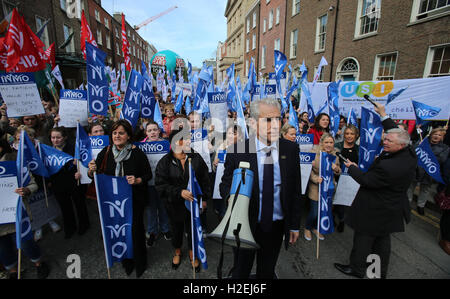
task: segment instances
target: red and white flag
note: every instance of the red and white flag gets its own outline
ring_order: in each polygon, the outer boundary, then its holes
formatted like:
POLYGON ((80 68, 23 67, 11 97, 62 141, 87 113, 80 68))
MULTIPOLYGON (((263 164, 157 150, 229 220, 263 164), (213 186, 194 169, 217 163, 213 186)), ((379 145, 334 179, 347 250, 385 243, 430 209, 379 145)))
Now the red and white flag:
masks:
POLYGON ((127 71, 131 71, 131 59, 129 53, 129 43, 127 39, 127 34, 125 21, 125 17, 122 13, 122 49, 124 56, 126 69, 127 71))
POLYGON ((81 50, 83 53, 84 59, 86 59, 86 41, 98 48, 98 46, 90 28, 85 17, 84 10, 82 11, 81 24, 81 50))
POLYGON ((53 70, 56 66, 56 61, 55 47, 55 43, 54 43, 45 51, 46 57, 47 55, 50 64, 51 64, 53 70))
POLYGON ((36 72, 45 69, 47 57, 43 49, 44 45, 40 39, 35 35, 25 21, 23 17, 19 15, 16 9, 14 9, 11 19, 11 23, 3 41, 3 44, 0 48, 0 57, 2 57, 1 67, 8 72, 36 72))

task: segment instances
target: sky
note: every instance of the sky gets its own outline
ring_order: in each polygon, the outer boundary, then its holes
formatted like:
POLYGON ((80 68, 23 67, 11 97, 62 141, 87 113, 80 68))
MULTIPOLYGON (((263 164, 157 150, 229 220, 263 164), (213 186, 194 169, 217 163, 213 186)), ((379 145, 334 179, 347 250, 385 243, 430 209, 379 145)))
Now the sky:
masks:
POLYGON ((139 30, 139 34, 148 42, 154 45, 158 51, 167 50, 172 50, 195 67, 201 67, 202 63, 205 59, 214 58, 217 47, 219 41, 225 41, 227 28, 224 14, 227 1, 223 0, 134 0, 130 1, 120 0, 102 0, 102 7, 112 15, 115 12, 123 12, 128 23, 133 26, 137 25, 154 16, 168 9, 173 6, 178 6, 178 8, 150 23, 139 30))

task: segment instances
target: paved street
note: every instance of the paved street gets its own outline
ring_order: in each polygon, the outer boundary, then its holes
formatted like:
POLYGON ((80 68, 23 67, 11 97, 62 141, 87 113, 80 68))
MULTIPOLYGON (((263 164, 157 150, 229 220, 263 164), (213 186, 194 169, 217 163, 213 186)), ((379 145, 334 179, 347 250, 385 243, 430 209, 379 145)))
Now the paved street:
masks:
MULTIPOLYGON (((439 213, 427 209, 426 217, 419 216, 413 211, 412 222, 406 227, 406 233, 392 234, 392 250, 390 263, 389 278, 394 279, 423 279, 450 278, 450 257, 443 252, 437 244, 439 213)), ((352 230, 346 226, 344 233, 335 233, 326 237, 324 241, 320 241, 320 258, 316 260, 316 238, 309 242, 301 238, 298 243, 287 251, 283 249, 280 255, 277 270, 278 278, 287 279, 344 279, 348 277, 335 270, 333 262, 347 263, 352 244, 352 230)), ((49 279, 62 279, 67 278, 66 271, 69 265, 66 261, 68 254, 78 254, 81 259, 81 279, 107 279, 107 274, 103 248, 95 202, 89 202, 89 207, 91 222, 93 226, 85 236, 76 236, 70 240, 64 240, 64 233, 53 234, 48 227, 44 227, 44 238, 39 243, 52 270, 49 279)), ((184 243, 184 256, 181 267, 175 271, 171 269, 171 262, 173 251, 170 242, 161 238, 153 247, 148 249, 149 266, 142 279, 192 279, 193 273, 188 261, 186 243, 184 243)), ((196 278, 205 279, 217 279, 216 271, 220 250, 219 244, 212 240, 206 240, 205 244, 207 252, 209 269, 196 274, 196 278)), ((115 279, 123 279, 128 278, 119 263, 111 269, 111 277, 115 279)), ((230 248, 226 248, 223 272, 225 277, 231 267, 232 253, 230 248)), ((24 262, 25 273, 24 278, 34 278, 35 274, 29 261, 25 257, 24 262)), ((214 214, 208 214, 208 223, 210 228, 215 228, 218 222, 214 214)), ((129 278, 135 278, 134 272, 129 278)))

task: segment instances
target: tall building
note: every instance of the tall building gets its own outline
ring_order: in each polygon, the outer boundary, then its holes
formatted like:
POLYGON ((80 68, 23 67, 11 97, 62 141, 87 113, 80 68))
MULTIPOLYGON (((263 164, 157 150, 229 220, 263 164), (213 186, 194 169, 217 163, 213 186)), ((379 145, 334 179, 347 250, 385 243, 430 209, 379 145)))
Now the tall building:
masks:
POLYGON ((328 65, 323 70, 320 81, 349 80, 388 80, 417 78, 450 75, 450 1, 418 0, 405 1, 385 0, 366 0, 344 1, 335 0, 317 1, 288 0, 286 20, 286 55, 290 64, 298 67, 304 59, 309 71, 308 79, 311 81, 322 56, 327 59, 328 65))

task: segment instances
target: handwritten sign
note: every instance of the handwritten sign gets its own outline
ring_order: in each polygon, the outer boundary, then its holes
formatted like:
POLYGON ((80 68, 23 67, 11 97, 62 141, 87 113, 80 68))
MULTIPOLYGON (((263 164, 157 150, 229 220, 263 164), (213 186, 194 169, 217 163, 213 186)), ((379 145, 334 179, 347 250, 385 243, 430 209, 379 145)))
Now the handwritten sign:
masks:
POLYGON ((69 128, 73 128, 77 126, 78 120, 82 126, 88 126, 88 111, 87 92, 82 90, 61 90, 60 95, 60 105, 59 114, 61 119, 58 126, 63 126, 69 128))
POLYGON ((1 196, 0 205, 0 224, 14 223, 16 216, 16 209, 17 203, 19 196, 14 191, 18 188, 17 179, 17 170, 15 161, 9 161, 5 162, 0 162, 0 192, 1 196))
POLYGON ((45 113, 34 77, 33 73, 8 73, 4 74, 0 74, 0 93, 8 108, 8 117, 14 117, 31 116, 45 113))

